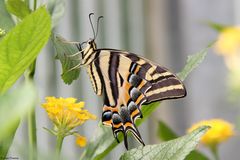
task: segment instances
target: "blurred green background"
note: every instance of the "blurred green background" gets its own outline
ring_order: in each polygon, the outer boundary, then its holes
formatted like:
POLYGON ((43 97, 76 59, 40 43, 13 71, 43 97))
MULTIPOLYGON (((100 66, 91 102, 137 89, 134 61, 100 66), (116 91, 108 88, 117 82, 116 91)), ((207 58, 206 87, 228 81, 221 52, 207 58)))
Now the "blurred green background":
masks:
MULTIPOLYGON (((82 0, 66 1, 62 6, 62 0, 58 0, 61 5, 59 13, 65 10, 64 16, 60 19, 59 23, 55 29, 55 33, 59 34, 69 40, 81 42, 93 37, 92 30, 88 18, 89 13, 94 12, 96 22, 98 16, 105 16, 99 26, 99 33, 96 41, 99 48, 111 48, 129 51, 145 57, 159 64, 168 68, 175 73, 180 71, 184 66, 187 56, 197 52, 204 48, 211 42, 217 39, 217 32, 208 26, 206 22, 214 22, 231 25, 240 23, 240 1, 236 0, 183 0, 179 1, 175 0, 128 0, 82 0)), ((139 129, 146 144, 160 143, 157 137, 157 123, 159 119, 163 120, 180 135, 185 134, 187 129, 194 123, 203 119, 218 118, 224 119, 236 124, 240 111, 239 102, 228 102, 228 92, 226 80, 227 70, 222 57, 215 55, 211 49, 203 63, 189 76, 185 82, 188 93, 186 98, 178 100, 164 101, 153 116, 140 127, 139 129)), ((85 70, 82 71, 79 79, 69 86, 63 83, 61 76, 61 67, 60 62, 54 60, 55 52, 50 42, 42 52, 37 60, 36 80, 39 92, 40 102, 44 102, 44 97, 48 96, 65 97, 76 97, 81 101, 85 101, 87 109, 98 116, 98 120, 101 118, 102 104, 102 99, 94 94, 89 78, 86 74, 85 70)), ((50 123, 44 110, 40 105, 37 109, 37 123, 38 144, 42 154, 50 153, 54 148, 54 137, 48 134, 42 127, 46 127, 50 128, 50 123)), ((13 155, 19 157, 25 157, 21 153, 27 151, 20 147, 27 141, 27 133, 26 124, 23 122, 18 130, 12 147, 9 155, 13 155)), ((239 138, 235 137, 220 146, 220 155, 221 159, 239 159, 239 154, 235 149, 240 147, 239 138)), ((76 146, 74 137, 69 137, 64 140, 63 151, 64 155, 73 159, 77 159, 83 150, 76 146)), ((94 134, 94 129, 97 125, 98 121, 89 121, 85 125, 80 128, 80 133, 89 138, 94 134)), ((125 149, 122 143, 108 157, 108 159, 117 159, 125 149)), ((209 151, 203 148, 199 148, 209 155, 209 151)), ((38 1, 43 4, 49 1, 38 1)), ((139 144, 133 144, 134 147, 139 144)))

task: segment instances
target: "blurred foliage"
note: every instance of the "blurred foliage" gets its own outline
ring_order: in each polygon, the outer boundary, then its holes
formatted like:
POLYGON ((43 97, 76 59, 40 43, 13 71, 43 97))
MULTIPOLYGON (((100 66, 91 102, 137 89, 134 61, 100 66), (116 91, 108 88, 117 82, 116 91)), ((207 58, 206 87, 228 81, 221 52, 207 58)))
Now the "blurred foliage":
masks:
POLYGON ((32 82, 29 81, 22 86, 15 89, 11 92, 0 96, 0 122, 1 120, 0 127, 0 153, 1 157, 5 157, 7 153, 9 147, 14 137, 15 132, 17 128, 21 118, 23 118, 28 112, 32 110, 35 105, 37 101, 37 96, 35 88, 32 82))
POLYGON ((158 128, 157 132, 158 130, 157 134, 160 140, 165 141, 171 140, 176 138, 179 136, 175 133, 174 132, 174 131, 169 128, 164 122, 160 120, 158 123, 158 128))

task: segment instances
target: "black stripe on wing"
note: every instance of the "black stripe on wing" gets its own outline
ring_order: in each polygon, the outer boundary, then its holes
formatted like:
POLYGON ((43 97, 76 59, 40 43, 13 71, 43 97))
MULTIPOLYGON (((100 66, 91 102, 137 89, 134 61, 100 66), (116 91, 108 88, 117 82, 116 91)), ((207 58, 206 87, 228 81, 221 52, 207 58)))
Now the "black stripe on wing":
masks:
POLYGON ((113 97, 116 103, 117 101, 117 100, 119 96, 118 86, 117 88, 119 82, 117 81, 117 77, 119 61, 119 56, 116 54, 111 54, 109 60, 109 66, 108 71, 110 83, 110 86, 112 91, 113 97))

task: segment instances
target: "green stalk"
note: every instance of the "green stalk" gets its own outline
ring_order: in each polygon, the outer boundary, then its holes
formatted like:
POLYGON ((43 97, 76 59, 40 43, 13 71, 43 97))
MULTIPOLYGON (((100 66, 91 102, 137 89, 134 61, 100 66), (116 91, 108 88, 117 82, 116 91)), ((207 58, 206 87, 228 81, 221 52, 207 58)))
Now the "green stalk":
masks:
POLYGON ((26 5, 30 7, 30 2, 29 1, 31 0, 25 0, 26 5))
POLYGON ((36 125, 35 110, 32 110, 32 111, 28 113, 28 128, 29 144, 29 160, 36 160, 37 158, 37 142, 36 129, 36 125))
POLYGON ((215 144, 215 145, 210 146, 210 149, 214 157, 214 160, 220 160, 218 152, 218 145, 215 144))
MULTIPOLYGON (((28 159, 31 160, 37 160, 37 143, 36 126, 36 116, 35 109, 34 109, 28 113, 28 127, 29 145, 29 155, 28 159)), ((26 81, 30 80, 33 81, 34 79, 36 63, 36 58, 34 61, 29 68, 29 69, 26 74, 25 79, 26 77, 26 81)), ((36 10, 37 4, 37 0, 34 0, 34 10, 36 10)), ((25 0, 26 3, 31 9, 30 4, 30 0, 25 0)))
MULTIPOLYGON (((29 145, 29 155, 28 159, 31 160, 37 160, 37 143, 36 126, 36 120, 35 109, 34 109, 28 113, 28 129, 29 145)), ((34 60, 34 61, 31 66, 30 65, 28 72, 27 70, 25 77, 27 82, 29 80, 33 82, 35 71, 36 60, 34 60)))
POLYGON ((64 135, 62 135, 61 133, 57 135, 56 150, 56 152, 55 159, 58 160, 60 159, 60 157, 62 146, 63 141, 64 137, 64 135))
POLYGON ((37 0, 34 0, 34 4, 33 9, 36 10, 37 8, 37 0))

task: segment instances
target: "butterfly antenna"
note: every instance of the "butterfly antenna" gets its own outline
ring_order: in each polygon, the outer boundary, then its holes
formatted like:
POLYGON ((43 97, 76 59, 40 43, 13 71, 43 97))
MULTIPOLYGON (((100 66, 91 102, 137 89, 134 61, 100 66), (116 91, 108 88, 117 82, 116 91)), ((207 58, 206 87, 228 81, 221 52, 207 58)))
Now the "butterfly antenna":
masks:
POLYGON ((104 18, 105 17, 102 16, 98 17, 97 24, 97 28, 96 35, 94 39, 95 41, 96 36, 97 38, 99 28, 99 24, 100 20, 104 18))
POLYGON ((89 19, 93 32, 94 36, 94 40, 96 38, 96 34, 93 26, 92 19, 91 17, 95 14, 94 13, 90 13, 89 15, 89 19))

